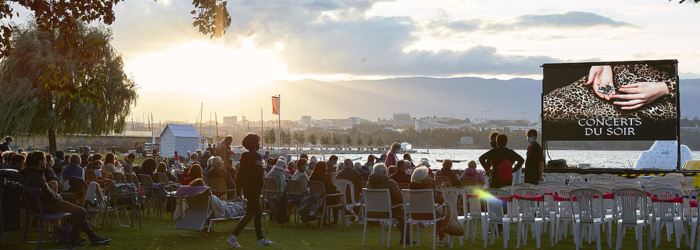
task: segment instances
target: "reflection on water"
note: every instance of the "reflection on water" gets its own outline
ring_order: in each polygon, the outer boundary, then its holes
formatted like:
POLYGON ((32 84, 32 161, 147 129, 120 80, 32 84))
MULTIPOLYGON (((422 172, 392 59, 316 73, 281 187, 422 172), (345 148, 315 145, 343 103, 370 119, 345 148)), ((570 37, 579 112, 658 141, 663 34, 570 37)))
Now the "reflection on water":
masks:
MULTIPOLYGON (((591 168, 632 168, 642 151, 585 150, 550 150, 547 159, 565 159, 568 164, 591 164, 591 168)), ((420 153, 415 153, 411 155, 413 160, 417 165, 421 157, 428 158, 432 168, 440 168, 441 163, 434 161, 438 159, 445 159, 462 160, 463 162, 453 164, 453 169, 463 169, 467 167, 467 161, 472 160, 478 161, 478 157, 487 151, 486 149, 431 149, 427 150, 423 149, 417 149, 420 153), (428 150, 430 154, 422 154, 428 150)), ((364 163, 367 159, 367 155, 351 154, 337 155, 342 158, 348 158, 352 159, 361 158, 360 162, 364 163)), ((525 158, 526 150, 514 150, 519 154, 525 158)), ((693 152, 692 154, 694 159, 700 159, 700 152, 693 152)), ((478 169, 483 169, 479 164, 478 169)), ((330 157, 327 153, 325 156, 330 157)))

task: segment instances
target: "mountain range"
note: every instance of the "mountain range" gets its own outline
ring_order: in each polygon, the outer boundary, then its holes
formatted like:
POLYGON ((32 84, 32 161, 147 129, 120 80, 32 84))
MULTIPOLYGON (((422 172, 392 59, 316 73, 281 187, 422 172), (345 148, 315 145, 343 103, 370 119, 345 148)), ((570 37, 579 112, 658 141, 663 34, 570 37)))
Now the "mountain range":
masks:
MULTIPOLYGON (((255 100, 265 107, 269 106, 269 93, 282 94, 282 114, 284 119, 297 120, 302 115, 312 115, 314 119, 335 118, 339 119, 356 116, 372 120, 391 117, 393 113, 410 113, 411 117, 438 116, 465 118, 514 119, 524 118, 533 121, 539 121, 542 82, 538 80, 523 78, 504 80, 471 77, 443 78, 414 77, 377 80, 362 80, 323 82, 311 79, 277 82, 263 86, 261 91, 251 91, 249 100, 255 100)), ((680 83, 682 117, 691 117, 700 116, 700 79, 682 79, 680 83)))

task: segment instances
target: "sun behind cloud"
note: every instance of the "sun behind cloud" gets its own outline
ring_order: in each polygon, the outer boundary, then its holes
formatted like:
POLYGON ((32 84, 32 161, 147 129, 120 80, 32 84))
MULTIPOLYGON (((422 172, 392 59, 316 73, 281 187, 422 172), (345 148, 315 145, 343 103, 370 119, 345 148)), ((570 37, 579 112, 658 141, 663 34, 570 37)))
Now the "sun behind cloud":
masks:
POLYGON ((241 40, 241 46, 234 48, 208 40, 195 40, 188 42, 174 45, 167 49, 140 55, 132 60, 127 60, 126 71, 132 73, 136 82, 142 90, 149 91, 168 89, 183 89, 199 94, 203 91, 216 96, 239 92, 253 86, 285 78, 287 74, 286 65, 278 59, 274 51, 270 50, 257 50, 252 37, 241 40))

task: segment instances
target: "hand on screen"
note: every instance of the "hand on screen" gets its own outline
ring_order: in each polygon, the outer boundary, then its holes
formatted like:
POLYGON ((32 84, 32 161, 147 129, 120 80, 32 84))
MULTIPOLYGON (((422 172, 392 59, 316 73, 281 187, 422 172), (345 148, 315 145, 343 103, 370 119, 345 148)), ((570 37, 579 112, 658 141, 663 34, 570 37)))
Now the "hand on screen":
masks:
POLYGON ((633 110, 652 102, 659 98, 670 94, 667 85, 663 82, 640 82, 620 87, 619 92, 627 94, 621 95, 613 95, 612 97, 619 100, 612 104, 620 106, 622 110, 633 110))
POLYGON ((588 80, 586 84, 588 85, 592 85, 594 91, 598 97, 608 100, 610 100, 611 96, 615 94, 613 82, 613 77, 612 70, 611 66, 592 66, 589 72, 588 80), (599 87, 604 85, 608 85, 613 88, 612 92, 608 95, 599 92, 599 87))

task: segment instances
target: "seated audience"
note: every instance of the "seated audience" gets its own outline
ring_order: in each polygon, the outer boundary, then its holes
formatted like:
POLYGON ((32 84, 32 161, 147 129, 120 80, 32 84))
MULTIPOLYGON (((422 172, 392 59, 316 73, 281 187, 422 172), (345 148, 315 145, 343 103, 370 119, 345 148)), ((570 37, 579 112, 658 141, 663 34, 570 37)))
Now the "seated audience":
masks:
POLYGON ((452 160, 448 159, 444 160, 442 165, 442 169, 438 171, 437 175, 440 176, 445 176, 450 178, 451 183, 450 183, 452 187, 459 187, 460 185, 460 179, 457 173, 453 172, 451 168, 453 164, 452 160))
POLYGON ((81 160, 80 155, 72 155, 70 158, 70 164, 66 166, 66 168, 62 171, 61 176, 62 181, 63 185, 63 190, 67 190, 71 188, 70 181, 72 178, 76 178, 80 179, 84 181, 85 179, 85 170, 80 166, 81 160))
MULTIPOLYGON (((367 184, 367 189, 388 189, 390 194, 391 204, 392 206, 400 204, 403 204, 403 197, 400 189, 397 183, 389 177, 386 165, 379 163, 374 165, 373 169, 373 173, 369 176, 367 184)), ((401 239, 403 239, 403 211, 398 207, 392 210, 393 216, 398 219, 398 227, 401 233, 401 239)), ((376 217, 369 213, 368 212, 368 217, 376 217)))
MULTIPOLYGON (((69 238, 69 245, 75 247, 86 247, 84 240, 79 237, 80 232, 85 232, 93 246, 107 243, 112 240, 100 237, 92 230, 88 220, 87 211, 83 208, 66 201, 52 189, 49 186, 44 176, 44 169, 46 165, 46 161, 45 154, 40 151, 35 151, 30 153, 27 160, 28 172, 24 184, 27 186, 41 189, 41 197, 40 199, 44 213, 53 213, 66 212, 71 214, 72 229, 69 238)), ((38 208, 33 198, 28 200, 30 209, 35 210, 38 208)))
MULTIPOLYGON (((433 189, 434 200, 436 204, 440 204, 445 203, 441 193, 437 190, 432 178, 429 177, 428 173, 428 169, 425 167, 417 167, 414 171, 410 178, 411 180, 409 185, 409 189, 415 190, 422 189, 433 189)), ((437 221, 437 227, 439 239, 438 246, 445 246, 446 242, 446 234, 440 230, 444 221, 437 221)), ((416 214, 411 218, 421 220, 419 219, 433 220, 432 215, 416 214)), ((436 209, 436 217, 440 218, 445 216, 445 212, 444 208, 436 209)))
MULTIPOLYGON (((322 182, 325 188, 326 194, 332 194, 339 193, 336 187, 333 183, 331 176, 327 172, 327 168, 329 167, 325 161, 317 162, 313 171, 309 179, 311 181, 317 181, 322 182)), ((338 199, 333 198, 331 199, 326 199, 326 204, 333 205, 341 203, 340 197, 336 196, 338 199)), ((332 225, 337 225, 338 216, 334 216, 332 225)), ((337 215, 339 210, 334 208, 332 214, 337 215)))
POLYGON ((270 178, 276 180, 278 185, 279 191, 285 191, 286 189, 286 178, 285 173, 287 164, 284 160, 283 158, 279 158, 276 162, 275 167, 267 174, 266 178, 270 178))
POLYGON ((411 182, 411 177, 412 176, 407 173, 406 165, 409 165, 408 161, 403 160, 399 160, 397 163, 396 169, 397 169, 395 173, 391 175, 390 174, 390 178, 398 183, 405 183, 407 184, 411 182))
POLYGON ((472 178, 476 179, 478 185, 480 186, 484 186, 485 184, 485 179, 483 175, 479 172, 476 170, 477 166, 476 161, 472 160, 468 162, 468 167, 464 172, 462 176, 462 178, 472 178))

